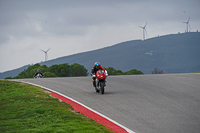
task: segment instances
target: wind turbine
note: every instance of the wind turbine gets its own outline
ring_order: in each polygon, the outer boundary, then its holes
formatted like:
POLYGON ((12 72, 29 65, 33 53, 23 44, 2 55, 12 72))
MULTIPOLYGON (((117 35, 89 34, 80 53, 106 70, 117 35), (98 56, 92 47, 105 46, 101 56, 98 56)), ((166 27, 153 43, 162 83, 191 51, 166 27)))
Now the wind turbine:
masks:
POLYGON ((45 51, 41 49, 39 49, 45 53, 45 61, 49 60, 48 59, 48 57, 47 53, 50 49, 50 48, 46 51, 45 51))
POLYGON ((191 29, 190 25, 189 24, 190 16, 187 22, 182 22, 185 23, 186 23, 186 29, 188 33, 188 24, 190 29, 191 29))
POLYGON ((147 35, 147 32, 145 28, 146 28, 147 22, 146 23, 144 27, 140 26, 139 27, 143 29, 143 40, 145 40, 145 32, 147 35))

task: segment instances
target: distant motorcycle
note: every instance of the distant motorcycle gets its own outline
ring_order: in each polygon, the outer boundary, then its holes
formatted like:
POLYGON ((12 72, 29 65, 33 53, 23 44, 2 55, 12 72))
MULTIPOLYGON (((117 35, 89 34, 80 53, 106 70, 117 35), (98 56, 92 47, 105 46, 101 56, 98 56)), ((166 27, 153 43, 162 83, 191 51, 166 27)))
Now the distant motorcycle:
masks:
POLYGON ((99 70, 95 73, 97 74, 92 76, 97 78, 95 80, 95 86, 96 84, 95 88, 96 92, 101 92, 101 94, 104 94, 104 90, 105 84, 106 80, 105 82, 107 76, 108 76, 107 72, 104 72, 103 70, 99 70))
POLYGON ((38 74, 33 78, 43 78, 43 77, 40 73, 38 74))

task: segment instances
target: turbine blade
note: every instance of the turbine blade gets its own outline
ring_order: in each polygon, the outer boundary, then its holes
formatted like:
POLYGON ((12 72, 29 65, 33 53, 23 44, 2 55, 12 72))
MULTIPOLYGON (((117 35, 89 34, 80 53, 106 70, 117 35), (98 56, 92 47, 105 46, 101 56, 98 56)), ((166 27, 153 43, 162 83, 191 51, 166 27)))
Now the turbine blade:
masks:
POLYGON ((46 51, 47 53, 51 48, 51 47, 46 51))
POLYGON ((138 27, 142 28, 144 27, 140 26, 138 27))
POLYGON ((145 28, 148 22, 147 21, 144 27, 145 28))
POLYGON ((41 51, 46 52, 44 50, 40 49, 41 51))
POLYGON ((189 23, 190 17, 189 18, 187 22, 188 23, 189 23))

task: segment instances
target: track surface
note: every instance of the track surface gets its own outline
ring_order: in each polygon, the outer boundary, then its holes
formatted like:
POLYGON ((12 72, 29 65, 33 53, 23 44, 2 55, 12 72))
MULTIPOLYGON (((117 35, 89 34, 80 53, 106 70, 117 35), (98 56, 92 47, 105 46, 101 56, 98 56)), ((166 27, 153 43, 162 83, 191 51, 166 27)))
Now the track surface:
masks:
POLYGON ((92 82, 91 77, 78 77, 56 78, 32 79, 22 79, 18 80, 32 83, 40 85, 51 89, 61 93, 74 99, 95 110, 121 124, 137 133, 200 133, 200 74, 161 74, 159 75, 142 75, 120 76, 112 76, 108 77, 104 95, 95 92, 94 88, 92 86, 92 82))

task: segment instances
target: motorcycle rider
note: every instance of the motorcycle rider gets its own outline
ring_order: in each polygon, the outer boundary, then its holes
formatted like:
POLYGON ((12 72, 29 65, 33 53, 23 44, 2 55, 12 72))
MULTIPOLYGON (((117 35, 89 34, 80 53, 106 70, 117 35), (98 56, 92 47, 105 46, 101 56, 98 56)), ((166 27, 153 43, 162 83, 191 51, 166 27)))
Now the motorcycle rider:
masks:
MULTIPOLYGON (((94 65, 94 66, 91 71, 91 75, 96 75, 96 73, 98 70, 102 70, 105 71, 105 72, 107 76, 107 72, 102 65, 101 66, 99 62, 95 62, 94 65)), ((95 82, 96 76, 93 76, 92 80, 93 78, 93 86, 95 87, 96 86, 95 82)))
POLYGON ((37 71, 33 76, 34 77, 38 76, 36 75, 41 75, 43 77, 44 76, 41 72, 39 68, 37 71))

